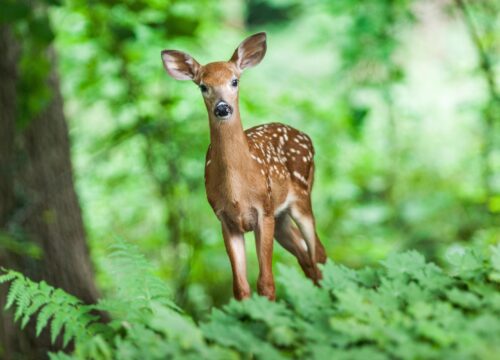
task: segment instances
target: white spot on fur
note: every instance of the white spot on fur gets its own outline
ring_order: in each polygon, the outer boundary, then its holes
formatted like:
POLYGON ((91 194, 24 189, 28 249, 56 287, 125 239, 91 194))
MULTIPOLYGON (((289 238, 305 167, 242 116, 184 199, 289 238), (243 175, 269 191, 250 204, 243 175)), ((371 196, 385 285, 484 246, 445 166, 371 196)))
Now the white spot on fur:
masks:
POLYGON ((296 171, 294 171, 293 174, 297 179, 303 183, 303 184, 308 185, 308 183, 306 179, 299 173, 296 171))

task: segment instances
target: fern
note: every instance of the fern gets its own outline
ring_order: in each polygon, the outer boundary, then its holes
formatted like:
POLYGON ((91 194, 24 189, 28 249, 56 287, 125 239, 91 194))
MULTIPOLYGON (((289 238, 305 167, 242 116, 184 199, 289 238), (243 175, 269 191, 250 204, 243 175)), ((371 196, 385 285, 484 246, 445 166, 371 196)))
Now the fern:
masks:
POLYGON ((130 323, 139 321, 143 318, 151 315, 151 308, 154 303, 159 303, 171 309, 181 311, 171 300, 170 292, 167 286, 163 280, 154 275, 154 270, 152 266, 140 252, 137 246, 122 241, 117 243, 110 248, 110 255, 106 257, 103 266, 109 274, 114 286, 114 290, 112 295, 102 300, 97 304, 96 308, 102 311, 107 312, 114 316, 130 323))
POLYGON ((64 327, 64 333, 63 342, 65 347, 73 338, 79 342, 84 342, 89 340, 93 336, 92 327, 96 323, 97 318, 91 314, 92 308, 84 305, 79 299, 49 285, 44 282, 37 283, 26 278, 19 272, 2 269, 4 273, 0 278, 0 283, 11 282, 7 298, 5 309, 15 307, 14 320, 20 322, 23 329, 32 317, 36 318, 36 331, 37 337, 46 328, 50 325, 51 339, 53 344, 64 327))
POLYGON ((36 318, 37 334, 49 327, 53 341, 62 333, 64 345, 74 340, 75 348, 73 354, 57 353, 49 355, 52 360, 87 359, 107 360, 116 359, 231 359, 244 358, 267 359, 303 358, 314 359, 413 359, 417 358, 434 359, 448 358, 495 359, 500 351, 500 245, 492 248, 490 257, 475 250, 466 250, 450 255, 450 274, 413 252, 393 255, 384 260, 381 267, 355 270, 330 262, 323 266, 322 288, 315 287, 295 269, 280 267, 278 281, 285 292, 278 303, 256 296, 242 302, 232 301, 221 309, 214 309, 205 323, 199 325, 178 310, 168 298, 168 289, 154 274, 153 268, 134 246, 122 243, 114 246, 107 267, 116 280, 116 292, 93 306, 84 305, 78 299, 44 283, 34 283, 18 272, 4 271, 0 278, 0 283, 10 283, 6 307, 15 309, 15 318, 23 327, 32 318, 36 318), (111 313, 114 320, 104 325, 91 313, 97 309, 111 313))
POLYGON ((86 305, 76 298, 43 282, 35 283, 14 271, 5 271, 0 277, 0 283, 10 282, 6 308, 14 308, 16 322, 20 319, 22 328, 32 317, 36 320, 36 332, 37 336, 45 329, 49 329, 53 343, 62 332, 63 347, 74 340, 75 350, 72 356, 62 353, 50 354, 51 359, 114 359, 116 354, 121 354, 120 358, 139 358, 147 348, 151 359, 162 359, 179 353, 196 358, 221 358, 217 355, 227 352, 216 348, 212 352, 199 330, 194 343, 192 330, 198 328, 191 320, 180 314, 180 310, 170 299, 168 288, 163 281, 153 274, 153 268, 135 246, 121 242, 112 247, 105 266, 115 282, 115 290, 112 295, 91 306, 86 305), (109 313, 114 317, 109 324, 103 324, 98 316, 93 314, 96 310, 109 313), (164 346, 154 346, 163 337, 168 340, 164 346))

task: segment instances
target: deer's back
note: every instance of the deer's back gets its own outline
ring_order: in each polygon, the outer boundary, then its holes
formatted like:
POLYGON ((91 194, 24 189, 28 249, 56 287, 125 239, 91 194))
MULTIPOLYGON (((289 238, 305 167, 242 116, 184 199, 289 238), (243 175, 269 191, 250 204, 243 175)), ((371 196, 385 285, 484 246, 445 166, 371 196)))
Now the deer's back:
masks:
POLYGON ((280 182, 289 180, 303 191, 309 191, 312 184, 314 148, 310 137, 306 134, 290 126, 279 123, 270 123, 253 127, 245 131, 249 144, 252 159, 257 162, 263 175, 275 181, 280 182))

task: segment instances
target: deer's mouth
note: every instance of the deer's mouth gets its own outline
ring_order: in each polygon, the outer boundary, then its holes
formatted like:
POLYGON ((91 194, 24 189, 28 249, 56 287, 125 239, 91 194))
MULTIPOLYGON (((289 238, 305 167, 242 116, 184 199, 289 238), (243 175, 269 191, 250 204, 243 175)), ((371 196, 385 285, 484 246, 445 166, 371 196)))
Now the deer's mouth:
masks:
POLYGON ((219 101, 216 105, 214 109, 214 115, 218 118, 223 120, 228 118, 232 115, 233 111, 233 109, 230 105, 223 101, 219 101))

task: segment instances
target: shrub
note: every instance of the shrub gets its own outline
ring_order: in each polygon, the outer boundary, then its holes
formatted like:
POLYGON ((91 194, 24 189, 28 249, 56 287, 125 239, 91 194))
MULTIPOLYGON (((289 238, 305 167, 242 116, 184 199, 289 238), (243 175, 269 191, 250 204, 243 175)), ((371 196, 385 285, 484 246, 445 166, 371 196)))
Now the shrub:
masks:
POLYGON ((31 317, 36 317, 37 334, 49 326, 52 340, 61 335, 65 345, 74 340, 75 348, 72 354, 58 353, 50 354, 51 359, 162 359, 170 358, 189 359, 236 359, 243 358, 272 359, 298 358, 317 359, 443 359, 496 359, 500 353, 500 246, 493 247, 487 256, 475 249, 453 252, 448 259, 450 267, 447 272, 426 261, 419 253, 412 251, 388 257, 379 268, 350 269, 330 261, 323 267, 322 288, 316 287, 295 269, 280 267, 278 280, 283 293, 278 302, 270 302, 265 298, 255 296, 244 302, 231 301, 220 309, 214 309, 206 322, 198 325, 171 302, 162 281, 155 277, 147 261, 131 245, 119 244, 109 258, 111 270, 118 280, 115 296, 107 297, 95 305, 89 306, 72 296, 43 282, 36 284, 15 271, 5 271, 0 278, 0 283, 11 282, 6 306, 15 308, 15 318, 24 327, 31 317), (95 314, 96 310, 108 312, 113 319, 104 325, 95 314))

